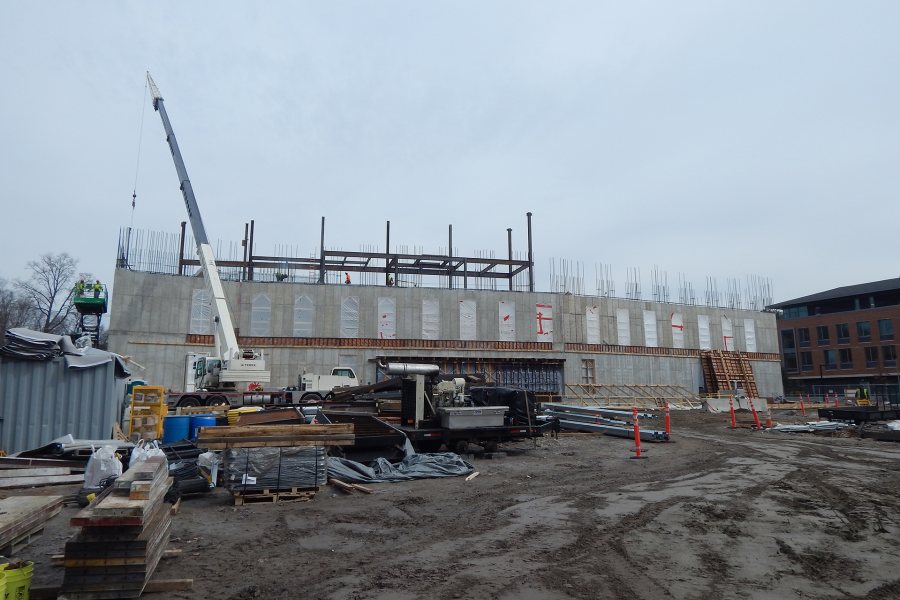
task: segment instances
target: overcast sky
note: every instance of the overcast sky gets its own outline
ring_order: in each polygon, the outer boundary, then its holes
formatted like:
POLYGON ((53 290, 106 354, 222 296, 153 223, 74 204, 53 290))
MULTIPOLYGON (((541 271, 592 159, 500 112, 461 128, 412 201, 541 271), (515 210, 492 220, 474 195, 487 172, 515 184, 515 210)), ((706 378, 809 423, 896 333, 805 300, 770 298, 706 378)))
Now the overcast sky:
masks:
POLYGON ((0 181, 4 225, 0 240, 0 278, 23 277, 25 263, 46 252, 70 252, 82 269, 111 280, 119 227, 129 225, 138 154, 136 228, 175 232, 186 215, 160 121, 145 95, 145 70, 150 70, 162 92, 211 238, 240 240, 244 221, 256 220, 259 253, 272 252, 276 243, 295 245, 306 255, 317 250, 320 217, 327 217, 327 247, 384 246, 384 221, 391 220, 392 243, 444 250, 450 222, 460 254, 489 250, 506 255, 506 227, 512 227, 516 249, 526 247, 525 213, 532 210, 538 287, 545 290, 550 258, 582 262, 592 291, 595 264, 610 264, 618 295, 625 295, 627 269, 640 267, 646 299, 653 265, 668 273, 670 286, 682 272, 702 294, 707 276, 742 279, 751 274, 772 278, 775 302, 839 286, 899 276, 897 230, 900 213, 900 3, 894 1, 648 2, 436 2, 0 2, 0 181))

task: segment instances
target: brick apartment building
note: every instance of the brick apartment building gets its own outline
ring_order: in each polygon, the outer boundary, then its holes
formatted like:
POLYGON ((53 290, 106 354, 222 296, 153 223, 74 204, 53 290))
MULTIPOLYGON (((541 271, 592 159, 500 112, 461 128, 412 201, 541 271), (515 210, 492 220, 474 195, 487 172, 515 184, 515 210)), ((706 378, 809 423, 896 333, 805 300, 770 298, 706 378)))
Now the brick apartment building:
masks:
POLYGON ((776 310, 786 394, 801 392, 816 395, 831 391, 841 396, 862 386, 868 389, 872 398, 900 402, 900 371, 897 360, 896 332, 900 324, 900 278, 843 287, 771 305, 767 308, 776 310))

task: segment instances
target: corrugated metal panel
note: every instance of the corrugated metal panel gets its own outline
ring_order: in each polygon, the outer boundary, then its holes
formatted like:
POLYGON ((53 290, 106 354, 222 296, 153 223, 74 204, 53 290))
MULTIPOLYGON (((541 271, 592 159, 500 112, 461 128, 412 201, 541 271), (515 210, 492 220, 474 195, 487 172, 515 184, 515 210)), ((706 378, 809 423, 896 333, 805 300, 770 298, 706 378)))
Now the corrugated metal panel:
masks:
POLYGON ((112 363, 88 369, 67 369, 64 359, 58 358, 52 361, 41 362, 0 360, 0 447, 9 454, 41 446, 60 436, 70 434, 77 439, 110 439, 113 422, 117 420, 121 395, 116 393, 117 386, 112 363))

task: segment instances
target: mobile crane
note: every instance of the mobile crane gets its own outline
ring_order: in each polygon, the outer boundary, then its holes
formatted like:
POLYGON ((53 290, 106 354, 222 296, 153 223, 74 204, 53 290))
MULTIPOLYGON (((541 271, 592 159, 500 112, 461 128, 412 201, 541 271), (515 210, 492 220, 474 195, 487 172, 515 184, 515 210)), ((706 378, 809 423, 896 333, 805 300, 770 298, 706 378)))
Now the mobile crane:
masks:
POLYGON ((215 329, 214 333, 215 345, 214 356, 197 358, 195 365, 195 385, 198 390, 223 391, 235 391, 237 383, 269 383, 270 377, 262 352, 249 348, 240 348, 211 246, 208 239, 197 202, 170 122, 165 109, 164 100, 149 72, 147 72, 147 81, 154 109, 159 113, 165 130, 167 141, 171 151, 196 245, 203 273, 211 295, 215 329))

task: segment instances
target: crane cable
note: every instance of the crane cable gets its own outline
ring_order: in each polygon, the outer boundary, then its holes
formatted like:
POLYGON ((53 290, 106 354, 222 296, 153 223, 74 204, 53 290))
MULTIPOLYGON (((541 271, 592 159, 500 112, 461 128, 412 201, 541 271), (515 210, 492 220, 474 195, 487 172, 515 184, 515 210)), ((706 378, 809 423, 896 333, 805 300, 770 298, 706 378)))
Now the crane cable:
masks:
POLYGON ((148 89, 147 83, 145 82, 143 99, 142 102, 141 118, 139 131, 139 135, 135 173, 134 183, 131 206, 132 207, 131 216, 131 222, 129 228, 129 233, 133 225, 134 215, 136 203, 136 189, 138 181, 141 153, 143 129, 148 89))

